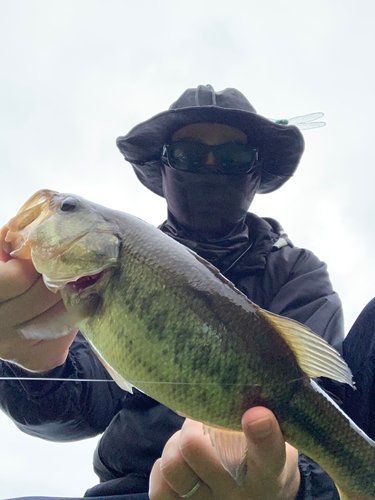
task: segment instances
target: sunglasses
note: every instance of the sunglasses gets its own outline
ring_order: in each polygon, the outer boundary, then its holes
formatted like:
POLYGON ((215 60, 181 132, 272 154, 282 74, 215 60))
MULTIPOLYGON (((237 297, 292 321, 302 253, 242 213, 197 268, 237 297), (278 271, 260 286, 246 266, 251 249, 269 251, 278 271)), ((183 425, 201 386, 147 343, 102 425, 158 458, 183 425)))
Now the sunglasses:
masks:
POLYGON ((162 158, 163 163, 174 169, 184 171, 198 173, 204 173, 207 169, 206 160, 209 153, 212 152, 215 160, 215 168, 214 173, 221 174, 248 174, 253 168, 255 163, 258 158, 258 150, 252 147, 248 144, 232 143, 231 142, 213 146, 193 141, 177 141, 170 144, 166 144, 163 149, 162 158))

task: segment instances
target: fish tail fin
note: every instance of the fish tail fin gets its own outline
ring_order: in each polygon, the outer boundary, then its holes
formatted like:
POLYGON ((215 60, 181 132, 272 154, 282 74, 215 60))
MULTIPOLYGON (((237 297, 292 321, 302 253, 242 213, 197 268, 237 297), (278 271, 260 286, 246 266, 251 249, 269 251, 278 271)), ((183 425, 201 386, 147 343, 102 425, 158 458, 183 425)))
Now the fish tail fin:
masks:
POLYGON ((244 433, 240 431, 235 431, 213 427, 203 424, 204 433, 209 435, 212 443, 218 454, 220 460, 223 466, 231 475, 240 486, 244 483, 247 470, 247 464, 246 460, 247 452, 247 443, 244 433))

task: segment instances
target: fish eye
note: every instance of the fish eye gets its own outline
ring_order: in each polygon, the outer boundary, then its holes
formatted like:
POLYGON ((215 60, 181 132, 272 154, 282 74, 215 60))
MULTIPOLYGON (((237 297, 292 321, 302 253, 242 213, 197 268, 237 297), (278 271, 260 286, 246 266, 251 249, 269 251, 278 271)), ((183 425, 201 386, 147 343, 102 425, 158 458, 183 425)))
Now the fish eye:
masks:
POLYGON ((72 212, 77 208, 78 204, 78 200, 72 197, 69 197, 62 202, 60 206, 60 210, 64 212, 72 212))

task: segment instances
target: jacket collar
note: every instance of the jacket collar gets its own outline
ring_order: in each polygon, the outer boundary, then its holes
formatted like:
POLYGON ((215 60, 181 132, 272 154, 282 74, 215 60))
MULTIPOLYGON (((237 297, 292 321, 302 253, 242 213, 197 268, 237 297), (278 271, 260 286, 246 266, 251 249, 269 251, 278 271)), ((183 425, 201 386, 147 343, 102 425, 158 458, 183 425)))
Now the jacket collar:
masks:
POLYGON ((269 218, 261 218, 252 213, 248 213, 243 224, 227 236, 223 238, 205 242, 198 242, 191 239, 181 226, 170 218, 159 227, 163 232, 192 250, 218 268, 222 274, 245 273, 249 273, 266 268, 267 256, 271 251, 275 251, 287 245, 293 246, 292 242, 288 239, 281 226, 276 220, 269 218))

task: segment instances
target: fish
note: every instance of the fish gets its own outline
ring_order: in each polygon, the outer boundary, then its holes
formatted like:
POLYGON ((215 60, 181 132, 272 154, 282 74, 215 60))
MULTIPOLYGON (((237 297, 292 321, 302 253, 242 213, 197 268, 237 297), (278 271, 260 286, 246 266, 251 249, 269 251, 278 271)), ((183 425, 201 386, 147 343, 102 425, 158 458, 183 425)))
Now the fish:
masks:
MULTIPOLYGON (((50 290, 61 293, 66 309, 66 332, 73 325, 78 327, 114 379, 123 388, 131 392, 134 387, 183 416, 202 422, 226 470, 242 485, 246 472, 246 441, 241 428, 241 418, 246 410, 255 406, 266 406, 275 414, 286 441, 319 464, 333 479, 340 493, 341 500, 369 500, 375 498, 375 443, 345 415, 339 407, 320 387, 314 379, 324 376, 353 386, 351 372, 342 358, 330 345, 304 325, 262 309, 252 302, 214 267, 194 252, 135 216, 98 205, 79 196, 43 189, 34 194, 5 227, 4 250, 13 258, 30 259, 50 290)), ((50 338, 51 330, 29 331, 26 324, 22 334, 40 338, 50 338)))

